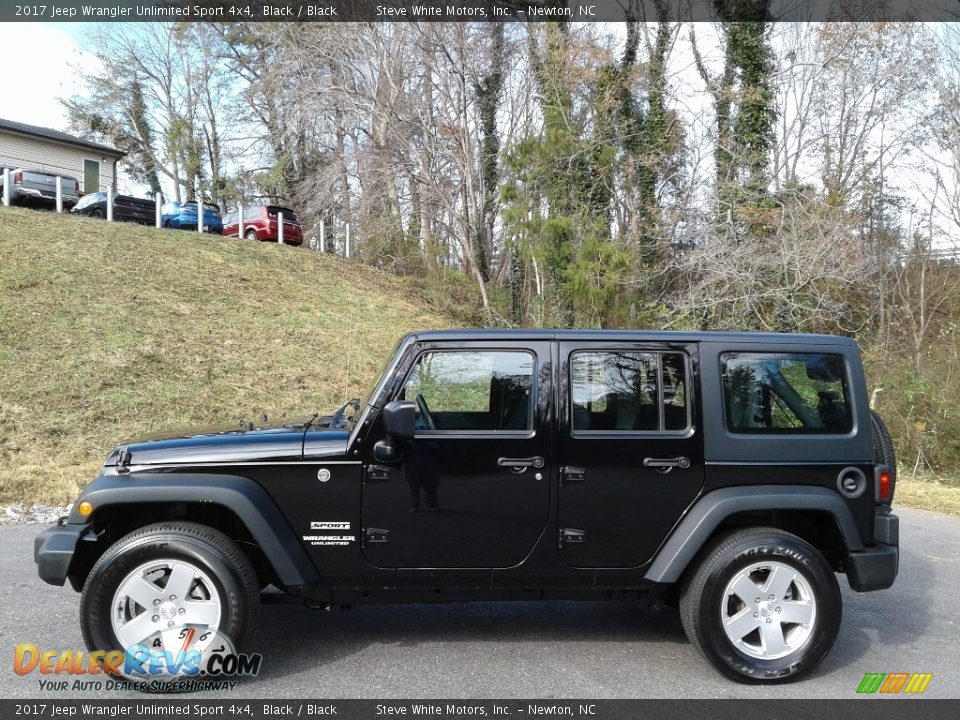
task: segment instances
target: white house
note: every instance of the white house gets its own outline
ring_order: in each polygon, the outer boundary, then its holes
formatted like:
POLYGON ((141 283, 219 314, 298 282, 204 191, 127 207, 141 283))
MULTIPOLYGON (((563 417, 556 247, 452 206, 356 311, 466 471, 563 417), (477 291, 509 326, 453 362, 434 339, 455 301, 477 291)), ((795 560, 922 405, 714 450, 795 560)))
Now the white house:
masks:
POLYGON ((0 118, 0 166, 39 170, 78 178, 82 194, 110 188, 116 189, 117 163, 126 153, 104 145, 81 139, 53 129, 29 125, 0 118))

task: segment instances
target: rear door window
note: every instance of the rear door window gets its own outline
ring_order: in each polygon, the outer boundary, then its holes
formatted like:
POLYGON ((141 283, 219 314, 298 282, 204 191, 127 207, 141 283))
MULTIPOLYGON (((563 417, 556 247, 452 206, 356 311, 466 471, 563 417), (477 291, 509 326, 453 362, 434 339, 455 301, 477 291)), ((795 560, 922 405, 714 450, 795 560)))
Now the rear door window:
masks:
POLYGON ((291 222, 295 223, 298 222, 296 215, 291 209, 274 206, 270 206, 268 209, 268 215, 272 218, 276 218, 281 211, 284 217, 284 222, 291 222))
POLYGON ((689 403, 685 355, 678 353, 611 351, 573 352, 570 363, 570 382, 572 406, 572 429, 576 432, 641 432, 686 431, 690 426, 689 403))
POLYGON ((753 434, 849 434, 852 430, 852 417, 845 360, 839 355, 820 353, 725 353, 720 356, 727 427, 731 432, 753 434))

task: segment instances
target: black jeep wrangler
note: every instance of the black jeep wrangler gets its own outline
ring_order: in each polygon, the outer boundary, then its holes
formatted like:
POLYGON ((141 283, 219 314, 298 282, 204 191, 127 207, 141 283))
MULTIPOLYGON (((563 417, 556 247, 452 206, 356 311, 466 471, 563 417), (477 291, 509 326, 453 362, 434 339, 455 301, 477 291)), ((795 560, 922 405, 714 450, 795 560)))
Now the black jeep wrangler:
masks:
POLYGON ((320 608, 357 603, 525 599, 633 600, 645 608, 677 605, 689 640, 723 673, 736 681, 770 683, 794 679, 816 667, 833 645, 841 622, 841 596, 835 573, 844 573, 854 591, 890 588, 898 569, 898 516, 891 514, 896 468, 889 434, 870 409, 858 347, 849 339, 830 336, 630 331, 457 330, 414 333, 403 338, 365 401, 350 403, 333 415, 269 427, 243 426, 121 446, 110 454, 99 477, 85 488, 68 517, 36 538, 35 556, 43 580, 80 589, 83 638, 91 649, 127 648, 176 626, 211 627, 240 642, 261 599, 296 599, 320 608))

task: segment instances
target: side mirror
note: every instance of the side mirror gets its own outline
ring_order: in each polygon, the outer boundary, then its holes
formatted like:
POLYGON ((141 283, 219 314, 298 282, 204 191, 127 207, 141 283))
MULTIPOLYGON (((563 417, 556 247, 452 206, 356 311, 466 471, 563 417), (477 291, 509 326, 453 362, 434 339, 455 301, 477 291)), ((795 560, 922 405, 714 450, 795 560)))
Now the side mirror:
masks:
POLYGON ((387 404, 383 410, 383 423, 386 434, 397 440, 407 441, 414 439, 415 423, 415 403, 411 401, 394 401, 387 404))
POLYGON ((394 462, 400 458, 401 450, 400 446, 402 442, 413 440, 415 428, 415 404, 410 401, 394 401, 387 404, 383 409, 383 426, 386 438, 377 442, 373 447, 374 458, 381 462, 394 462))

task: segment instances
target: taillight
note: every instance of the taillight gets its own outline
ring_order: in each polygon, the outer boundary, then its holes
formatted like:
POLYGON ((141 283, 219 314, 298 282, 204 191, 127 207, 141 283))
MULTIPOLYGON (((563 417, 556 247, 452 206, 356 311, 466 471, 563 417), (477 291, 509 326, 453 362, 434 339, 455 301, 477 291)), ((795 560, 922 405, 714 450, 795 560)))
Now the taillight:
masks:
POLYGON ((22 184, 23 180, 23 176, 22 172, 15 172, 14 175, 13 182, 18 185, 22 184))
POLYGON ((891 483, 890 472, 886 469, 881 469, 878 475, 878 501, 885 503, 890 503, 892 498, 891 495, 891 483))

